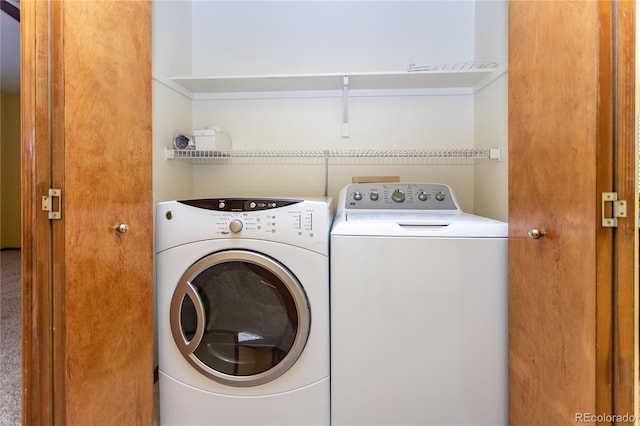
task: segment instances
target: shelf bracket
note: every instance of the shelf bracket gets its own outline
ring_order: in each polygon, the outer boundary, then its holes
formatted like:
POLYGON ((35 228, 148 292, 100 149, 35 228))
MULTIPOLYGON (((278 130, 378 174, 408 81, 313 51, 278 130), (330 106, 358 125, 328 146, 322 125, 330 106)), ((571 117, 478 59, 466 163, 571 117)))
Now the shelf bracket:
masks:
POLYGON ((164 159, 167 160, 168 160, 176 158, 175 151, 172 149, 166 148, 165 146, 164 159))
POLYGON ((349 76, 345 75, 343 78, 343 84, 342 103, 343 109, 342 114, 343 118, 342 123, 342 129, 341 134, 342 138, 347 138, 350 136, 349 132, 348 109, 348 102, 349 80, 349 76))
POLYGON ((491 148, 489 151, 489 159, 494 159, 498 161, 501 161, 501 146, 499 146, 495 148, 491 148))

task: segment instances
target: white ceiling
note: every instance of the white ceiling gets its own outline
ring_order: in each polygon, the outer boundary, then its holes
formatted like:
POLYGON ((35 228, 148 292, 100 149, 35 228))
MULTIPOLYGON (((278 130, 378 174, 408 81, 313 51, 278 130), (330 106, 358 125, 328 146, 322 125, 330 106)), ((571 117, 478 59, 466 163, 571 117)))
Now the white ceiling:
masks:
MULTIPOLYGON (((10 93, 18 93, 20 89, 20 26, 19 22, 4 12, 0 12, 0 90, 10 93)), ((19 1, 9 0, 14 6, 19 7, 19 1)))

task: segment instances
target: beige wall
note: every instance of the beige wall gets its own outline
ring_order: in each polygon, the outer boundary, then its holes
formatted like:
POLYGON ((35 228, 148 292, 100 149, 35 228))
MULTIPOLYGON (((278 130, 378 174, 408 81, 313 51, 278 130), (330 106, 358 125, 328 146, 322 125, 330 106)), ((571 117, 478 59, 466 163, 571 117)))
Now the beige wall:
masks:
POLYGON ((19 94, 0 92, 1 103, 0 112, 0 248, 17 248, 21 246, 20 205, 20 98, 19 94))
POLYGON ((451 185, 464 211, 506 221, 507 217, 507 54, 507 2, 405 2, 397 7, 388 2, 217 2, 154 2, 153 75, 154 201, 207 197, 244 196, 279 196, 312 197, 326 194, 337 200, 339 190, 355 176, 399 176, 401 180, 446 183, 451 185), (496 59, 500 73, 484 83, 478 92, 427 87, 393 91, 383 85, 373 90, 350 90, 348 100, 349 137, 342 137, 342 91, 336 90, 283 91, 246 93, 208 93, 208 87, 194 93, 178 85, 172 76, 266 76, 273 75, 401 72, 413 60, 418 65, 455 63, 464 59, 496 59), (437 162, 421 165, 386 161, 330 162, 326 182, 323 162, 291 161, 235 161, 191 163, 165 160, 165 152, 175 134, 208 126, 221 127, 232 139, 233 148, 241 150, 408 149, 487 148, 502 147, 502 161, 481 161, 471 166, 437 162), (352 36, 354 21, 357 26, 369 21, 359 36, 352 36), (437 38, 444 28, 457 28, 448 38, 437 38), (337 31, 327 35, 324 21, 334 23, 337 31), (357 23, 351 18, 364 10, 370 14, 357 23), (161 30, 177 25, 191 31, 174 32, 161 30), (295 40, 288 36, 294 28, 305 28, 295 40), (304 9, 299 22, 288 18, 304 9), (269 54, 254 54, 263 45, 269 54), (238 32, 250 22, 252 31, 238 32), (416 20, 422 19, 419 25, 406 25, 416 20), (335 18, 336 7, 344 13, 335 18))

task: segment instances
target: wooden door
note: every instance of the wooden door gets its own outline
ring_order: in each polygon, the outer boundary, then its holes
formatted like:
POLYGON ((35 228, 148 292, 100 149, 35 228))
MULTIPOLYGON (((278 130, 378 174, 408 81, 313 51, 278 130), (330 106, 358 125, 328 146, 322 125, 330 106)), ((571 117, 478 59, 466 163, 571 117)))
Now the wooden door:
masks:
POLYGON ((23 289, 24 373, 23 424, 112 425, 150 425, 153 421, 153 357, 151 147, 151 8, 149 1, 112 1, 94 2, 60 1, 54 2, 22 1, 23 100, 23 109, 23 245, 25 253, 23 289), (41 208, 41 198, 50 187, 61 189, 60 220, 49 220, 41 208))
MULTIPOLYGON (((635 209, 637 197, 635 178, 634 37, 634 4, 630 2, 511 1, 509 7, 509 300, 510 425, 560 425, 599 419, 595 415, 633 415, 637 369, 634 347, 634 307, 635 209), (615 191, 630 204, 629 219, 620 219, 618 229, 603 228, 601 224, 601 192, 615 191), (543 238, 533 239, 527 233, 534 228, 543 231, 543 238)), ((604 424, 616 419, 603 417, 604 424)))

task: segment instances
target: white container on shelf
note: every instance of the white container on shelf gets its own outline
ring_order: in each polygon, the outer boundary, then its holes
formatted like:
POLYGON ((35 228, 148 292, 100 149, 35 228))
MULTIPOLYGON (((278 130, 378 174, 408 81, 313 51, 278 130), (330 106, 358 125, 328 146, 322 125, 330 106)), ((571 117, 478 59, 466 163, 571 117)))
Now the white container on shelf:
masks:
POLYGON ((220 128, 215 127, 211 128, 193 130, 193 134, 195 138, 195 149, 201 151, 227 150, 231 149, 231 138, 223 132, 220 128))

